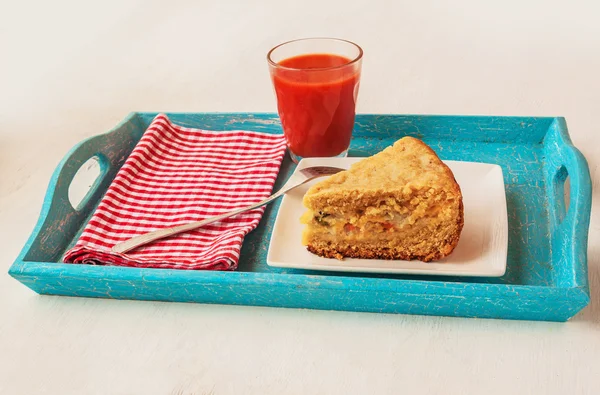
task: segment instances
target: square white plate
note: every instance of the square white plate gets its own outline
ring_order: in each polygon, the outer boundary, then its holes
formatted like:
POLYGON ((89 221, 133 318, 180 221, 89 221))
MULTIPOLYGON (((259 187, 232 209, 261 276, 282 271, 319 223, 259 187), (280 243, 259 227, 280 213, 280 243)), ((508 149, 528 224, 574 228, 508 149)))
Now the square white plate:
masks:
MULTIPOLYGON (((301 237, 304 226, 300 222, 300 217, 306 210, 302 204, 302 198, 311 185, 319 181, 315 180, 284 195, 274 226, 267 256, 267 264, 274 267, 314 270, 381 273, 496 277, 505 274, 508 243, 508 226, 506 201, 502 170, 498 165, 470 162, 444 161, 453 172, 463 194, 465 224, 458 244, 452 254, 441 261, 426 263, 420 261, 380 260, 347 258, 342 260, 323 258, 310 253, 301 243, 301 237)), ((332 166, 346 169, 362 158, 352 158, 311 158, 301 160, 295 171, 312 166, 332 166)))

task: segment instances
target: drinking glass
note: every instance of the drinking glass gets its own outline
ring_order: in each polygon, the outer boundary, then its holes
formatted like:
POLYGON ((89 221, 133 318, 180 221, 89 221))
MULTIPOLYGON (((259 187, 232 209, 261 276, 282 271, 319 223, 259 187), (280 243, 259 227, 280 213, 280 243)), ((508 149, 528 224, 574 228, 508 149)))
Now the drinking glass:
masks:
POLYGON ((279 116, 292 160, 297 163, 301 159, 307 157, 346 157, 351 140, 355 117, 355 108, 359 86, 363 51, 358 45, 346 40, 331 38, 307 38, 287 42, 279 45, 270 50, 267 57, 271 77, 276 95, 279 116))

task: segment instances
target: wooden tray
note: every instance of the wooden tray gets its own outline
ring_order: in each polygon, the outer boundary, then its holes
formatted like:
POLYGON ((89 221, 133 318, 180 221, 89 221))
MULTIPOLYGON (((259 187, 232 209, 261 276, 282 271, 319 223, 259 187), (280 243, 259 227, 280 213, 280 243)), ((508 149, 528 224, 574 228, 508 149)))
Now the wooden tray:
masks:
MULTIPOLYGON (((572 144, 563 118, 382 115, 358 115, 350 156, 366 156, 374 154, 404 135, 419 137, 432 146, 442 159, 495 163, 503 167, 509 219, 509 249, 506 275, 498 278, 443 277, 316 272, 267 267, 265 260, 272 227, 279 203, 268 206, 258 228, 249 234, 244 241, 238 272, 185 271, 63 264, 59 262, 64 252, 74 244, 116 173, 156 114, 152 113, 133 113, 109 133, 85 140, 72 149, 61 162, 52 176, 39 220, 28 241, 9 271, 10 275, 40 294, 129 299, 287 307, 376 312, 557 321, 566 321, 588 304, 587 243, 591 204, 591 181, 586 160, 572 144), (98 160, 101 174, 78 209, 73 208, 68 197, 69 187, 76 173, 91 157, 98 160), (568 175, 570 180, 570 205, 566 208, 563 188, 568 175)), ((168 113, 173 122, 186 126, 216 130, 241 129, 282 133, 277 114, 168 113)), ((279 188, 295 167, 287 157, 283 163, 275 188, 279 188)))

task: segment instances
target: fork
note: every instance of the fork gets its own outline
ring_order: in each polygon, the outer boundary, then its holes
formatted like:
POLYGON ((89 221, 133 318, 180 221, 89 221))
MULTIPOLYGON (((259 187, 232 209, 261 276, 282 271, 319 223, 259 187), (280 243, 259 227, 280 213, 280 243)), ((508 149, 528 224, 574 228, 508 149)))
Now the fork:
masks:
POLYGON ((119 243, 112 247, 111 251, 117 253, 125 253, 132 250, 160 239, 166 238, 174 235, 190 231, 232 216, 260 207, 269 203, 286 193, 314 179, 335 174, 346 169, 323 166, 315 166, 302 169, 294 173, 288 180, 280 190, 266 199, 246 207, 238 209, 216 216, 199 221, 189 223, 169 228, 161 229, 140 235, 119 243))

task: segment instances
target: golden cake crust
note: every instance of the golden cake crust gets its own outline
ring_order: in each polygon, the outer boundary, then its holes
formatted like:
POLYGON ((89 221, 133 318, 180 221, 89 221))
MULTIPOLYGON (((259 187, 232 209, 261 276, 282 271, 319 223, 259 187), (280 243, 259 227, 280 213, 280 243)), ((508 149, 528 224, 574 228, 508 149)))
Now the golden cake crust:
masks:
POLYGON ((400 193, 406 193, 415 189, 432 188, 441 189, 453 194, 462 199, 460 188, 456 182, 452 171, 439 159, 437 155, 430 147, 420 140, 412 137, 404 137, 374 156, 353 164, 349 170, 338 173, 312 186, 305 195, 303 201, 306 207, 311 208, 315 205, 322 205, 319 201, 333 194, 343 197, 354 193, 359 190, 363 193, 372 194, 378 194, 387 192, 400 193))

